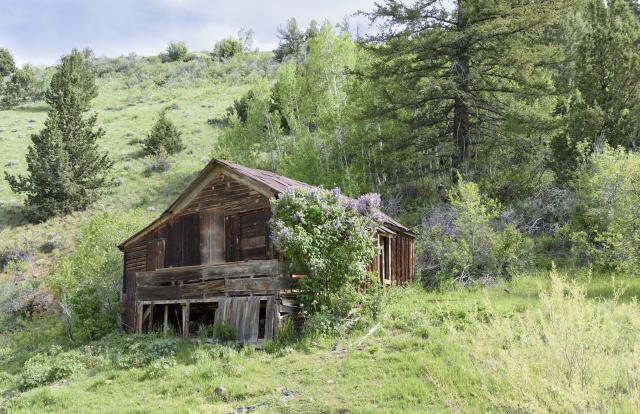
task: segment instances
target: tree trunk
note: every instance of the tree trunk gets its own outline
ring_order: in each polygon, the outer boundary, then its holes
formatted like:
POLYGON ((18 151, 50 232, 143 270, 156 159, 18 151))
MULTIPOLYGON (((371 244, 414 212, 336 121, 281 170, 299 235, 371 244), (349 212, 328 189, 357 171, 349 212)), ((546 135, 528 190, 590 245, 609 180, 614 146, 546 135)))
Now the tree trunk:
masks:
POLYGON ((462 7, 462 0, 457 0, 457 24, 460 37, 458 40, 453 58, 452 67, 456 89, 456 95, 454 100, 453 115, 453 140, 455 151, 452 157, 452 166, 454 174, 458 171, 465 169, 470 158, 470 128, 469 123, 470 113, 468 100, 470 89, 469 70, 470 62, 467 37, 466 33, 467 25, 467 20, 462 7))

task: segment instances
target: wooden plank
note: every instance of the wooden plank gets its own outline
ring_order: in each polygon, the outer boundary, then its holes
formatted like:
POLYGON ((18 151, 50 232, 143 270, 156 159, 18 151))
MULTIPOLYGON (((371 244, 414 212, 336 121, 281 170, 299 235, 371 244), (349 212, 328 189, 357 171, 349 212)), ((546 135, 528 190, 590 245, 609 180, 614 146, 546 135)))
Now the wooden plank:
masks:
POLYGON ((296 280, 289 277, 266 277, 264 278, 256 278, 234 279, 226 279, 224 288, 227 293, 247 291, 248 292, 261 291, 275 291, 283 289, 290 289, 296 287, 296 280))
POLYGON ((201 264, 212 264, 225 262, 224 249, 225 238, 224 227, 224 213, 218 209, 209 209, 200 212, 200 246, 201 264))
POLYGON ((169 305, 167 304, 164 305, 163 324, 163 334, 166 335, 168 334, 169 328, 168 321, 169 305))
POLYGON ((220 298, 218 302, 218 307, 215 314, 214 321, 217 324, 226 323, 226 317, 225 319, 227 305, 228 301, 226 298, 220 298))
POLYGON ((189 320, 190 308, 190 304, 191 303, 187 302, 183 304, 182 305, 182 336, 186 338, 189 334, 189 320))
POLYGON ((153 328, 154 320, 153 315, 154 317, 154 303, 152 302, 149 306, 149 316, 147 330, 148 333, 153 332, 153 328))
POLYGON ((275 297, 271 296, 273 297, 268 297, 267 302, 266 308, 265 329, 265 333, 264 340, 274 340, 274 315, 277 310, 275 301, 275 297))
POLYGON ((235 215, 225 216, 225 260, 228 262, 234 262, 240 260, 239 247, 239 236, 238 232, 239 222, 238 217, 235 215))
POLYGON ((143 304, 140 302, 136 304, 135 319, 136 323, 135 324, 135 331, 138 335, 142 333, 143 315, 143 304))
POLYGON ((209 280, 228 277, 236 277, 260 275, 275 275, 288 274, 289 263, 273 260, 261 260, 242 262, 236 262, 210 265, 190 266, 175 268, 169 268, 153 271, 141 272, 137 272, 136 279, 138 286, 147 285, 158 285, 163 283, 180 281, 197 280, 209 280))

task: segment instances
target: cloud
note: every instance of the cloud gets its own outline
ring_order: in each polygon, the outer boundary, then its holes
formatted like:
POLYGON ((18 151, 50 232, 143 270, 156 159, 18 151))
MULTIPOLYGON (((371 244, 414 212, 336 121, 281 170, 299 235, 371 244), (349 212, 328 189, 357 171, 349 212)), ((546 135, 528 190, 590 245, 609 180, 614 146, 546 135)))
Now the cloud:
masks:
POLYGON ((133 52, 144 55, 160 53, 170 40, 184 40, 192 50, 210 50, 218 39, 236 34, 240 28, 254 29, 254 46, 264 50, 273 49, 277 44, 276 28, 285 23, 288 18, 295 17, 301 25, 307 25, 311 19, 322 20, 326 18, 335 23, 360 9, 371 10, 375 0, 327 0, 323 1, 295 0, 274 0, 270 1, 250 0, 236 1, 202 0, 25 0, 14 2, 0 0, 0 46, 9 48, 19 64, 28 63, 51 65, 61 56, 74 47, 92 47, 97 55, 116 56, 133 52))

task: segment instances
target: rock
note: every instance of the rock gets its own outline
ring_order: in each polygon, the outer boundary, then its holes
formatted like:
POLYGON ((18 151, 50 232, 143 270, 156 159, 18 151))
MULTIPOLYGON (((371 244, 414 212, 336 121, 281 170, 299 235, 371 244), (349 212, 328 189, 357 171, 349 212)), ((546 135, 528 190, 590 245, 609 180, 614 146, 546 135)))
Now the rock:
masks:
POLYGON ((155 211, 156 209, 155 207, 151 206, 146 209, 149 211, 155 211))
POLYGON ((4 166, 7 167, 11 167, 19 164, 20 163, 16 160, 8 160, 5 164, 4 166))
POLYGON ((223 387, 221 386, 217 386, 214 391, 216 395, 218 395, 220 396, 225 394, 226 393, 226 389, 223 387))
POLYGON ((123 180, 118 178, 116 178, 112 180, 111 184, 114 186, 119 186, 123 184, 123 180))

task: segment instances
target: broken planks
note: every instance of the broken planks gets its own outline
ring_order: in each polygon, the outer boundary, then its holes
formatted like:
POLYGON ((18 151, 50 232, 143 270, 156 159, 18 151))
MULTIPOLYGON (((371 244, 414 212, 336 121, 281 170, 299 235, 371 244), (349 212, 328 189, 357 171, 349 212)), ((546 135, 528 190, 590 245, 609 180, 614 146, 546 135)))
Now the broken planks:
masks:
POLYGON ((136 300, 152 301, 163 300, 196 299, 224 295, 249 295, 272 294, 281 290, 295 288, 295 280, 288 275, 288 264, 275 260, 262 260, 201 266, 191 266, 136 273, 136 300))

